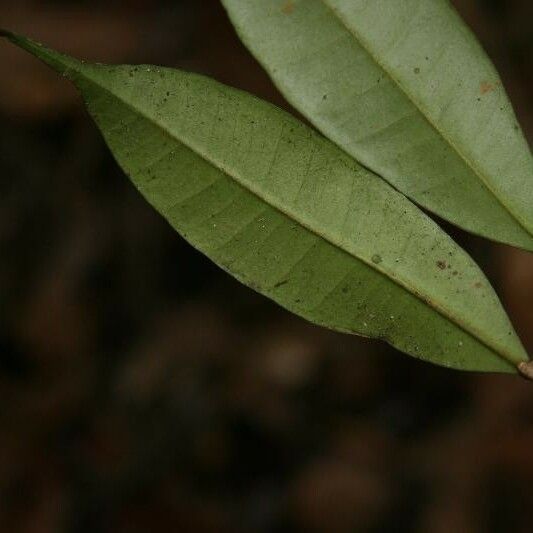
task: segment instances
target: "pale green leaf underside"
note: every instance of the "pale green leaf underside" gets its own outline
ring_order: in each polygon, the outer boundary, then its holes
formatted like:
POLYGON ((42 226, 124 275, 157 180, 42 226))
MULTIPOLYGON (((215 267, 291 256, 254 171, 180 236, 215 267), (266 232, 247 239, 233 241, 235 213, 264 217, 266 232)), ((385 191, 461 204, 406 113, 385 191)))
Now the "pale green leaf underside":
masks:
POLYGON ((263 65, 286 98, 320 130, 349 154, 386 179, 420 205, 471 232, 533 251, 533 159, 497 73, 478 43, 446 0, 222 0, 242 40, 263 65))
POLYGON ((252 96, 194 74, 158 67, 105 66, 82 63, 39 46, 23 38, 11 36, 12 40, 53 66, 76 83, 115 157, 143 195, 181 235, 237 279, 311 321, 336 330, 381 338, 407 353, 441 365, 470 370, 514 372, 516 363, 528 359, 492 288, 474 262, 442 230, 409 201, 382 180, 353 161, 337 147, 288 114, 252 96))

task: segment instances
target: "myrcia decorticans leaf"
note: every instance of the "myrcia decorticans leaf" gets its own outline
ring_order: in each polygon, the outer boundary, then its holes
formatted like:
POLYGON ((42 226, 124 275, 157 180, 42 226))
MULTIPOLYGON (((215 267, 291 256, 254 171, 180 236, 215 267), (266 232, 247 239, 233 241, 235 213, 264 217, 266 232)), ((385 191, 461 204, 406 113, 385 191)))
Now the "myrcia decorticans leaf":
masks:
POLYGON ((423 207, 473 233, 533 251, 533 158, 518 124, 497 72, 471 32, 446 0, 222 0, 242 40, 265 68, 284 96, 324 134, 347 152, 423 207))
POLYGON ((114 156, 142 194, 184 238, 237 279, 306 319, 339 331, 381 338, 408 354, 438 364, 465 370, 515 372, 518 366, 527 366, 528 358, 490 284, 469 256, 418 208, 379 177, 359 165, 337 147, 287 113, 252 96, 198 75, 156 66, 109 66, 85 63, 46 48, 26 38, 3 32, 10 40, 40 58, 76 84, 114 156))

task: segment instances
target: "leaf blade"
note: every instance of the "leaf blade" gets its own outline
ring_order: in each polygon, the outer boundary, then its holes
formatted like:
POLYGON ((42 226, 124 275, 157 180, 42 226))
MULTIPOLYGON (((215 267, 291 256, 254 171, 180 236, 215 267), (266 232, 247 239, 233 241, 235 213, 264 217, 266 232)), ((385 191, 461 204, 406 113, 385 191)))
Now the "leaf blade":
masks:
POLYGON ((383 338, 406 353, 446 366, 463 369, 510 372, 527 357, 489 283, 469 257, 428 218, 400 194, 290 115, 249 95, 196 75, 158 67, 111 67, 81 63, 16 36, 13 40, 68 75, 82 91, 87 105, 116 158, 142 194, 186 239, 236 278, 310 321, 341 331, 383 338))
POLYGON ((236 0, 222 0, 242 40, 264 67, 285 97, 319 129, 348 153, 380 175, 416 202, 445 219, 479 235, 533 251, 533 160, 497 74, 487 57, 447 2, 423 0, 416 3, 420 12, 410 19, 412 2, 376 2, 333 0, 290 1, 291 10, 283 9, 288 4, 279 0, 240 2, 236 0), (450 42, 455 43, 456 55, 464 59, 455 65, 443 51, 450 42), (476 129, 481 123, 490 125, 487 119, 499 121, 498 128, 488 128, 481 136, 476 129), (400 50, 394 46, 401 21, 401 38, 409 44, 400 50), (437 67, 444 59, 449 67, 447 71, 437 67), (483 143, 490 143, 490 147, 480 148, 483 143))

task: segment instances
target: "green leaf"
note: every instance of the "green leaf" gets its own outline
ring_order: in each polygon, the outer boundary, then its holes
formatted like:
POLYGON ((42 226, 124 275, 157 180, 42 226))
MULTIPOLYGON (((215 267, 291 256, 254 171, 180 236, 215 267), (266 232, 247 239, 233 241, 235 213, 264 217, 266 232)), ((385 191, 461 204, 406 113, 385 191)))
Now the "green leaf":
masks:
POLYGON ((447 0, 222 0, 242 40, 266 69, 285 97, 323 133, 360 162, 381 176, 420 205, 473 233, 533 251, 533 159, 498 75, 487 56, 447 0))
POLYGON ((445 366, 470 370, 513 372, 527 357, 492 288, 475 263, 441 229, 406 198, 311 129, 283 111, 252 96, 198 75, 155 66, 106 66, 81 62, 43 47, 27 39, 9 34, 10 39, 57 69, 76 84, 115 157, 142 194, 185 239, 242 282, 308 320, 336 330, 380 338, 411 355, 445 366))

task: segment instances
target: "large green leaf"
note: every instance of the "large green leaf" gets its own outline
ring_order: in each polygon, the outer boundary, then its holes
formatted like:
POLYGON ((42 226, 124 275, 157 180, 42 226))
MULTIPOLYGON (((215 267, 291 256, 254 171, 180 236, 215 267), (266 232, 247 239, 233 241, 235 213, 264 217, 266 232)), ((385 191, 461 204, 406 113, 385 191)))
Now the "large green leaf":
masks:
POLYGON ((475 38, 446 0, 222 0, 242 40, 266 69, 286 98, 322 132, 347 152, 425 208, 474 233, 533 251, 533 159, 497 73, 475 38))
POLYGON ((10 39, 54 67, 78 86, 90 111, 117 160, 139 190, 182 236, 236 278, 310 321, 341 331, 382 338, 406 353, 439 364, 461 369, 514 372, 517 364, 528 359, 493 290, 474 262, 426 215, 377 176, 357 164, 340 149, 291 116, 266 102, 198 75, 154 66, 107 66, 83 63, 45 48, 25 38, 8 34, 10 39))

